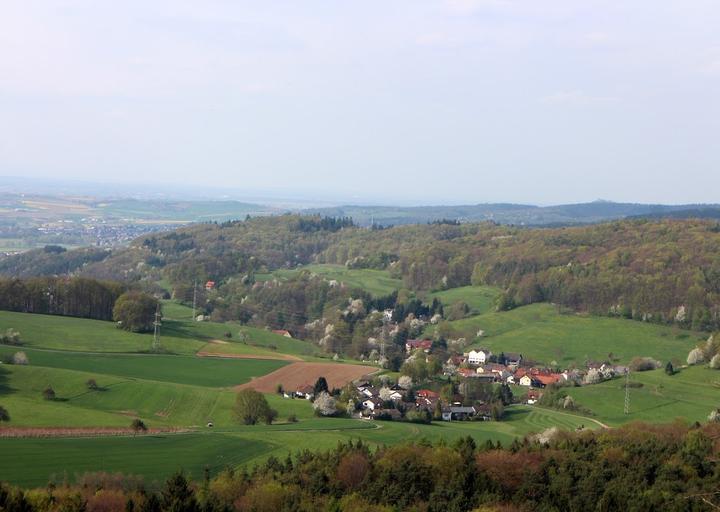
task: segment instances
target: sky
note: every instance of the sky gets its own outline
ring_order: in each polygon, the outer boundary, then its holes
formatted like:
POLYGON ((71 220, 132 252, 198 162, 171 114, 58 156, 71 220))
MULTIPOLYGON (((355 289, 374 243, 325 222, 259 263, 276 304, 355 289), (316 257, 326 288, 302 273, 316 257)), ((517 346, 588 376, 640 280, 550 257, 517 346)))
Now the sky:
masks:
POLYGON ((274 193, 358 203, 437 204, 508 202, 555 204, 600 199, 653 203, 720 202, 720 4, 715 0, 526 0, 239 1, 129 0, 4 0, 0 20, 0 175, 145 184, 157 188, 177 186, 257 193, 274 193))

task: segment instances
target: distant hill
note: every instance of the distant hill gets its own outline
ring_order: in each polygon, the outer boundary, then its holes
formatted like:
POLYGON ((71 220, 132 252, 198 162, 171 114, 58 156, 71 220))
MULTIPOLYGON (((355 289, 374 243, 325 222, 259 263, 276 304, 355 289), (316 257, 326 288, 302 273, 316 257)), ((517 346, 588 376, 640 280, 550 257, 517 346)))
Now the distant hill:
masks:
POLYGON ((715 218, 720 209, 720 205, 675 205, 620 203, 603 201, 596 202, 550 206, 542 206, 502 203, 495 203, 471 205, 443 206, 396 207, 388 206, 357 206, 353 205, 304 210, 305 213, 344 217, 349 216, 360 226, 367 226, 373 223, 385 226, 390 225, 421 224, 444 219, 463 222, 493 221, 500 224, 508 224, 532 226, 556 226, 595 223, 632 217, 715 218))

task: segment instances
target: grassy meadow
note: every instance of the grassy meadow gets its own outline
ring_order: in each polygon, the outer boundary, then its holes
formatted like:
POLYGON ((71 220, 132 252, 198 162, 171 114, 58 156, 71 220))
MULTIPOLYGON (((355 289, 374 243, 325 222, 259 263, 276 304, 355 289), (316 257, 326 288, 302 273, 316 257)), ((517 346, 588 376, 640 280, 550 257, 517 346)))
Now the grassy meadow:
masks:
POLYGON ((497 288, 486 286, 466 286, 442 291, 430 293, 426 300, 431 301, 436 298, 442 302, 446 308, 457 302, 465 302, 470 308, 472 316, 487 313, 493 310, 495 305, 495 301, 500 292, 497 288))
POLYGON ((309 271, 329 280, 336 280, 352 288, 361 288, 373 295, 378 296, 387 295, 398 289, 402 288, 402 280, 391 277, 387 271, 370 269, 349 269, 343 265, 329 264, 313 264, 303 266, 296 269, 287 269, 277 270, 270 274, 256 276, 258 280, 269 279, 273 277, 281 279, 293 277, 302 271, 309 271))
MULTIPOLYGON (((664 326, 623 319, 573 314, 561 314, 556 307, 545 302, 522 307, 506 312, 491 312, 451 322, 451 326, 455 334, 473 341, 473 345, 486 347, 497 353, 504 352, 518 352, 533 360, 545 363, 556 362, 561 366, 576 364, 581 365, 588 360, 606 360, 609 354, 626 364, 635 356, 648 356, 664 361, 684 362, 689 350, 708 336, 664 326), (476 333, 483 329, 484 336, 477 340, 476 333)), ((431 334, 434 327, 429 327, 425 334, 431 334)))
POLYGON ((597 418, 609 425, 614 426, 637 420, 655 423, 669 422, 681 417, 685 421, 705 421, 711 410, 720 406, 720 371, 710 369, 705 366, 695 366, 682 369, 672 376, 667 375, 663 369, 645 372, 636 372, 631 375, 631 382, 642 387, 630 387, 630 414, 624 415, 625 379, 616 379, 590 386, 568 389, 569 394, 581 405, 591 410, 597 418))

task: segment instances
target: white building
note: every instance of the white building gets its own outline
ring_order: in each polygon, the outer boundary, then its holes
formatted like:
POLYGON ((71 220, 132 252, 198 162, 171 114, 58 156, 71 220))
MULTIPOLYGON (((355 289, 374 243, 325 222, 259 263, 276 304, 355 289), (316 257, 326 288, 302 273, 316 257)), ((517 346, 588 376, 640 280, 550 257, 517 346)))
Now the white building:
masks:
POLYGON ((467 354, 467 359, 468 363, 477 365, 486 363, 488 359, 492 354, 489 350, 480 348, 482 349, 472 350, 467 354))

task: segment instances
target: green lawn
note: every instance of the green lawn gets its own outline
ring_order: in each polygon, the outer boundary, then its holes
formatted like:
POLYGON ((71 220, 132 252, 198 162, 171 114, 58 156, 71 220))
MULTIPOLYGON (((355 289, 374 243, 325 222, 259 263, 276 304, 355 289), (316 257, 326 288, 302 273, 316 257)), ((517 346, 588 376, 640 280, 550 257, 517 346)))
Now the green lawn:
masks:
POLYGON ((664 361, 670 360, 684 361, 688 352, 703 337, 694 333, 663 326, 621 319, 573 314, 560 314, 554 305, 543 303, 521 307, 507 312, 492 312, 449 323, 456 333, 474 341, 473 346, 486 346, 494 352, 520 352, 526 357, 545 363, 555 361, 563 367, 572 363, 581 364, 589 359, 605 360, 610 352, 624 364, 637 356, 649 356, 664 361), (479 329, 486 333, 482 339, 474 338, 479 329))
POLYGON ((391 277, 388 272, 384 270, 362 269, 349 269, 343 265, 325 264, 313 264, 299 267, 291 270, 287 269, 276 270, 271 275, 262 275, 258 276, 259 280, 275 277, 280 279, 293 277, 305 270, 315 273, 329 280, 336 280, 350 287, 360 288, 376 296, 388 295, 394 291, 402 288, 402 280, 391 277))
POLYGON ((497 288, 486 286, 465 286, 442 291, 430 293, 426 299, 428 302, 435 298, 441 301, 445 307, 461 301, 466 303, 470 308, 473 315, 483 314, 493 310, 495 301, 500 292, 497 288))

